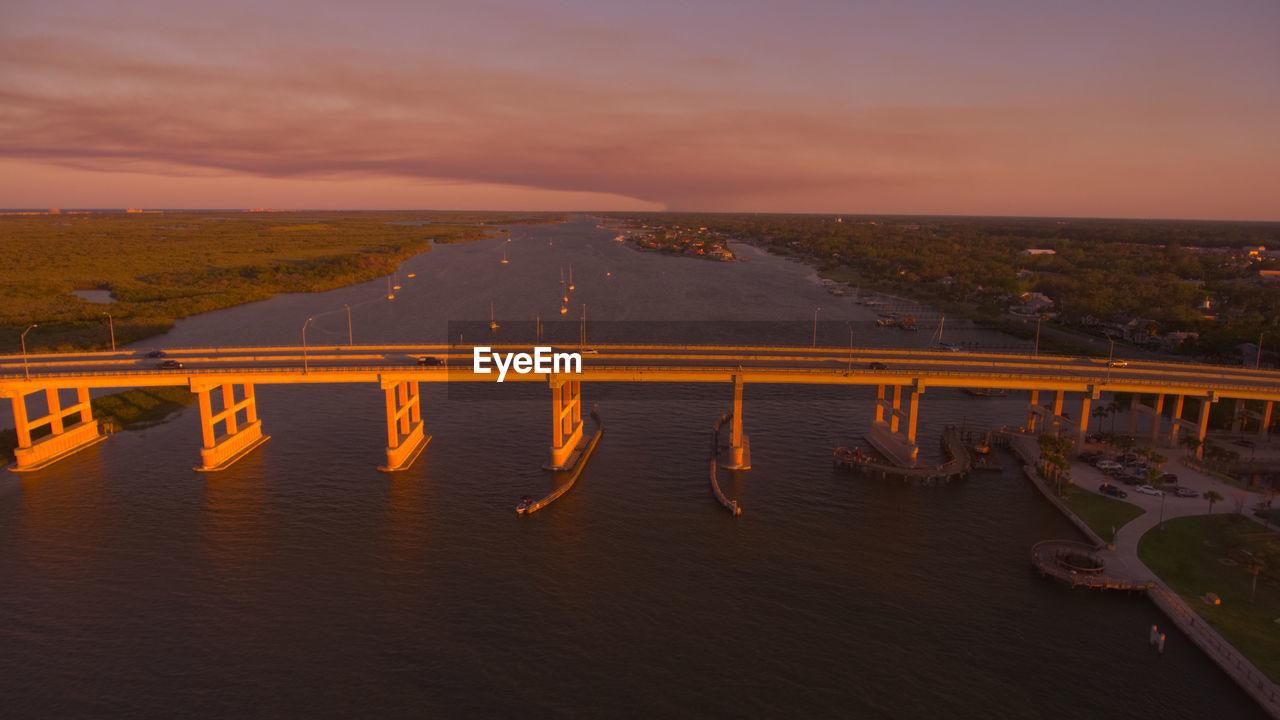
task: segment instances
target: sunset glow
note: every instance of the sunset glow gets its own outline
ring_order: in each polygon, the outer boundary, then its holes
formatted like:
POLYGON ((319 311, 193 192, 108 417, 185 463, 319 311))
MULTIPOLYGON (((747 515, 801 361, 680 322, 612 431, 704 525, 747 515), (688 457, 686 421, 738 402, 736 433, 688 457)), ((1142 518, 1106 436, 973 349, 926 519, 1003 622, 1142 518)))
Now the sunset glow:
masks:
POLYGON ((331 2, 126 3, 60 2, 5 7, 0 42, 0 207, 177 207, 599 209, 688 209, 725 211, 911 213, 1280 219, 1280 6, 1273 2, 983 3, 798 2, 616 3, 382 2, 355 4, 331 2))

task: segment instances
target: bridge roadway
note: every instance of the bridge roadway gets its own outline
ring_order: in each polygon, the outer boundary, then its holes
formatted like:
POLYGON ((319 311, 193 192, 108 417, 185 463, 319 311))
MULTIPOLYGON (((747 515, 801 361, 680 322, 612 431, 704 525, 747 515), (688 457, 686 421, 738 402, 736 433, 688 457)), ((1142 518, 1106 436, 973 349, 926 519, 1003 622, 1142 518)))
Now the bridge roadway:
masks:
MULTIPOLYGON (((552 467, 562 466, 581 438, 580 382, 730 382, 734 388, 731 436, 734 457, 742 457, 742 386, 746 383, 855 385, 878 387, 871 442, 895 459, 911 464, 916 458, 915 432, 919 397, 929 387, 1025 389, 1032 392, 1027 425, 1055 432, 1083 432, 1089 419, 1089 403, 1105 391, 1135 393, 1134 415, 1145 409, 1152 417, 1152 441, 1159 435, 1165 394, 1177 400, 1167 442, 1176 443, 1180 429, 1205 434, 1209 405, 1223 398, 1236 399, 1237 413, 1259 418, 1260 434, 1265 434, 1274 402, 1280 399, 1280 372, 1191 363, 1134 361, 1115 367, 1099 359, 998 353, 842 348, 598 344, 555 347, 558 352, 582 352, 581 374, 507 373, 505 382, 547 382, 553 393, 552 467), (1076 421, 1062 411, 1066 392, 1082 394, 1076 421), (1197 420, 1182 419, 1183 399, 1200 400, 1197 420), (1139 403, 1140 394, 1159 398, 1154 408, 1139 403), (1056 393, 1048 405, 1038 403, 1041 391, 1056 393)), ((143 357, 141 350, 0 357, 0 394, 12 399, 19 436, 19 469, 35 469, 84 447, 98 433, 88 407, 88 389, 166 385, 189 387, 199 395, 205 443, 203 470, 221 469, 261 442, 253 390, 254 384, 339 383, 378 383, 388 396, 388 470, 405 469, 430 437, 423 432, 417 392, 419 382, 496 382, 498 375, 473 373, 471 344, 165 349, 165 359, 181 362, 181 369, 160 369, 161 359, 143 357), (79 412, 78 435, 56 442, 40 438, 48 447, 33 452, 30 430, 48 424, 55 438, 67 433, 63 417, 79 412), (43 391, 50 411, 44 418, 28 419, 26 396, 43 391), (419 366, 422 355, 446 359, 444 366, 419 366), (76 404, 63 406, 58 391, 76 391, 76 404), (221 389, 221 410, 214 410, 217 389, 221 389), (223 422, 221 437, 212 429, 223 422), (249 434, 232 438, 251 426, 249 434)), ((494 352, 529 352, 531 345, 492 345, 494 352)))

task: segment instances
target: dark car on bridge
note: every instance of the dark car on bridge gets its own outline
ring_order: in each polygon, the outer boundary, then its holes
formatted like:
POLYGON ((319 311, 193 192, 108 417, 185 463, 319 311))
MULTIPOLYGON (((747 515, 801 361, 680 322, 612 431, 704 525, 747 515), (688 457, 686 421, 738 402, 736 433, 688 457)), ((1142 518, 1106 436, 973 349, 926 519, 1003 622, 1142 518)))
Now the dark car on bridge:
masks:
POLYGON ((163 362, 159 363, 158 368, 161 369, 180 369, 183 367, 182 363, 176 360, 164 360, 163 362))
POLYGON ((883 362, 874 361, 869 363, 868 368, 874 370, 886 370, 887 367, 883 362))
POLYGON ((417 364, 421 366, 438 366, 446 364, 444 360, 440 358, 432 356, 425 356, 417 359, 417 364))
POLYGON ((147 358, 161 358, 166 357, 166 353, 162 350, 157 349, 146 353, 145 356, 147 358))

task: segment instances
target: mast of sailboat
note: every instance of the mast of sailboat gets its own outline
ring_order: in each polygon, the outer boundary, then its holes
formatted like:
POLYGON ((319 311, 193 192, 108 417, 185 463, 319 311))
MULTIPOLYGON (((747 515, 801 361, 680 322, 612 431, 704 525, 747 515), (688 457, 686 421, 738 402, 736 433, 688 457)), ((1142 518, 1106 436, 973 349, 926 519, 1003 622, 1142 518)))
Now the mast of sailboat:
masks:
POLYGON ((491 331, 495 330, 499 328, 499 326, 494 319, 494 313, 493 304, 491 300, 490 315, 491 317, 489 326, 490 326, 491 331))
POLYGON ((572 271, 572 266, 570 263, 569 267, 568 284, 568 288, 570 291, 574 290, 574 287, 572 271))

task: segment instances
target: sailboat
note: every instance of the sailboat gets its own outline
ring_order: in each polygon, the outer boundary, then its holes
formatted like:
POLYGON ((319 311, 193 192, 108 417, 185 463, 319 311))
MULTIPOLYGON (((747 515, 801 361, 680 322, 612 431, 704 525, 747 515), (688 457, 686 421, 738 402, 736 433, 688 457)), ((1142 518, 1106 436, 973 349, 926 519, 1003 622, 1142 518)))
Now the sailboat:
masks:
POLYGON ((391 282, 392 284, 391 278, 388 278, 388 291, 387 300, 394 300, 395 298, 392 288, 391 282))
POLYGON ((504 248, 503 258, 501 262, 503 264, 508 264, 508 261, 509 262, 507 258, 505 249, 504 248))
POLYGON ((393 289, 397 290, 401 289, 401 285, 398 282, 398 273, 393 273, 394 282, 393 289))
POLYGON ((945 320, 945 316, 940 318, 939 325, 935 334, 936 341, 939 348, 951 352, 959 352, 964 349, 959 345, 946 343, 942 341, 942 333, 945 320))
POLYGON ((568 288, 570 291, 574 290, 573 278, 572 273, 572 266, 570 263, 569 270, 568 288))
POLYGON ((499 326, 494 319, 493 303, 491 301, 490 316, 490 321, 489 326, 491 331, 496 331, 499 327, 499 326))

